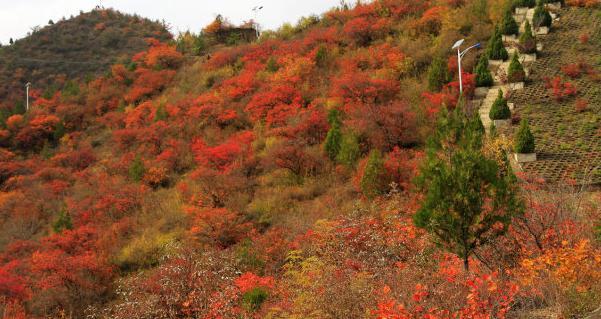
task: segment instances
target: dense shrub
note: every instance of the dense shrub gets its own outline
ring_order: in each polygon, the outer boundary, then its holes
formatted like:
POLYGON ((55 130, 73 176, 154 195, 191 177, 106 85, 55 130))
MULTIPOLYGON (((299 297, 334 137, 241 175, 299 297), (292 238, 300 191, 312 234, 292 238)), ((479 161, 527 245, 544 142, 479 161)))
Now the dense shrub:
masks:
POLYGON ((489 69, 489 64, 487 55, 482 55, 480 58, 475 70, 476 77, 475 81, 477 87, 488 87, 493 86, 494 82, 492 74, 489 69))
POLYGON ((518 55, 519 54, 515 53, 512 58, 511 62, 508 69, 507 77, 509 82, 511 83, 522 82, 526 79, 526 75, 523 67, 519 60, 518 55))
POLYGON ((502 90, 499 90, 498 97, 494 102, 492 106, 490 111, 489 116, 491 120, 508 120, 511 116, 511 112, 507 104, 507 100, 504 98, 502 90))
POLYGON ((498 26, 497 26, 493 35, 490 39, 488 43, 487 52, 488 58, 492 60, 507 60, 508 56, 508 53, 504 46, 502 39, 502 35, 500 30, 498 26))
POLYGON ((537 44, 536 39, 533 35, 532 33, 532 29, 530 24, 527 20, 525 24, 525 29, 524 33, 521 34, 519 38, 519 49, 521 53, 530 54, 536 53, 537 51, 537 44))
POLYGON ((519 32, 519 27, 517 23, 513 17, 513 15, 512 11, 508 10, 507 10, 504 15, 500 25, 500 32, 504 35, 517 35, 519 32))
POLYGON ((534 153, 535 149, 535 142, 534 137, 530 130, 530 128, 527 120, 523 119, 520 124, 519 129, 514 139, 514 149, 516 153, 534 153))
POLYGON ((551 27, 552 23, 552 18, 550 14, 543 4, 539 2, 539 3, 536 8, 534 14, 532 21, 535 28, 546 27, 551 27))
POLYGON ((384 169, 384 161, 381 152, 377 150, 371 151, 363 169, 363 174, 361 178, 360 184, 361 190, 366 197, 370 198, 370 199, 382 194, 387 186, 385 183, 386 179, 384 177, 385 170, 384 169))
POLYGON ((514 0, 513 6, 516 7, 527 7, 532 8, 536 6, 536 0, 514 0))
POLYGON ((444 60, 440 57, 435 57, 432 62, 428 70, 428 87, 430 91, 436 92, 441 90, 444 85, 450 82, 451 78, 446 64, 444 60))

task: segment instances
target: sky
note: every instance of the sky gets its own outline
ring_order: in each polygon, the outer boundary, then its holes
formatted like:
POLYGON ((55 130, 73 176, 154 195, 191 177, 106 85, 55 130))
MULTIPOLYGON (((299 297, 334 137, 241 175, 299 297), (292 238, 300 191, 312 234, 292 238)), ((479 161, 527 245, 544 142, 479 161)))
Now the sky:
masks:
POLYGON ((88 11, 100 4, 105 7, 111 7, 126 13, 135 13, 153 20, 165 20, 172 27, 171 31, 176 34, 180 31, 190 30, 197 32, 212 21, 217 14, 221 14, 232 22, 237 24, 253 18, 252 8, 258 5, 264 6, 257 18, 263 29, 274 29, 286 22, 295 23, 300 17, 312 14, 320 14, 339 4, 341 0, 163 0, 159 1, 153 0, 0 0, 0 43, 7 44, 10 38, 18 39, 26 36, 33 26, 45 26, 50 19, 57 21, 64 17, 78 14, 80 10, 88 11))

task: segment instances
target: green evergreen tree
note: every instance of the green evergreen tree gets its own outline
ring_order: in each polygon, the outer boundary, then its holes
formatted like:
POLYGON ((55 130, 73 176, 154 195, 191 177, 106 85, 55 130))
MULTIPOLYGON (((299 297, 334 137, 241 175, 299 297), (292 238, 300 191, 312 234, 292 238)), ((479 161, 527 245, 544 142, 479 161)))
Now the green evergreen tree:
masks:
POLYGON ((487 49, 487 54, 489 59, 494 60, 508 60, 508 53, 504 46, 502 39, 502 35, 497 25, 493 35, 489 41, 487 49))
POLYGON ((440 91, 445 84, 446 84, 451 80, 447 65, 444 60, 440 57, 435 57, 432 62, 429 68, 428 73, 428 80, 429 90, 434 92, 436 91, 440 91))
POLYGON ((339 111, 333 108, 328 114, 328 121, 331 127, 327 134, 325 142, 325 150, 328 156, 333 162, 337 157, 340 152, 342 140, 341 124, 339 111))
POLYGON ((274 73, 278 71, 280 67, 279 66, 275 57, 271 56, 268 60, 266 66, 266 70, 269 72, 274 73))
POLYGON ((506 10, 506 11, 501 22, 501 25, 500 30, 503 35, 517 35, 519 32, 519 27, 513 16, 513 14, 511 10, 506 10))
POLYGON ((331 127, 336 125, 340 126, 342 125, 341 118, 341 114, 339 110, 335 108, 329 110, 327 118, 327 120, 331 127))
POLYGON ((57 124, 53 133, 52 140, 54 143, 58 143, 60 140, 65 134, 65 129, 64 125, 62 121, 59 121, 57 124))
POLYGON ((316 65, 319 67, 324 67, 327 65, 328 59, 328 50, 326 46, 325 45, 321 45, 316 53, 315 60, 316 65))
POLYGON ((515 137, 514 144, 514 149, 516 153, 522 153, 526 154, 535 152, 535 142, 534 137, 529 127, 527 120, 523 119, 520 124, 519 129, 515 137))
POLYGON ((542 2, 539 2, 536 7, 532 21, 535 28, 546 27, 551 27, 552 23, 552 18, 550 14, 546 8, 544 6, 542 2))
POLYGON ((164 105, 159 105, 157 109, 156 110, 154 120, 156 122, 160 121, 164 121, 168 118, 168 114, 164 105))
POLYGON ((261 307, 262 304, 266 301, 269 296, 268 292, 264 288, 256 287, 244 293, 242 297, 242 302, 245 307, 248 311, 253 312, 258 311, 261 307))
POLYGON ((17 101, 13 109, 13 114, 21 114, 21 115, 26 113, 26 109, 25 102, 21 101, 17 101))
POLYGON ((378 150, 371 151, 362 177, 360 182, 360 186, 363 193, 367 198, 372 199, 379 195, 383 194, 386 188, 385 179, 383 178, 384 170, 384 161, 381 152, 378 150))
POLYGON ((517 52, 513 54, 513 56, 510 64, 508 70, 508 75, 507 73, 508 81, 511 83, 515 83, 524 81, 526 77, 524 69, 522 65, 519 60, 517 52))
POLYGON ((477 87, 489 87, 494 84, 494 80, 492 75, 489 69, 489 64, 487 55, 482 55, 480 58, 475 70, 476 78, 476 83, 477 87))
POLYGON ((526 21, 525 26, 525 31, 520 35, 519 42, 519 46, 520 52, 524 53, 525 54, 532 54, 537 52, 537 44, 536 39, 533 35, 531 26, 529 22, 530 21, 526 21))
POLYGON ((355 165, 360 155, 360 150, 358 138, 354 133, 350 132, 343 135, 340 147, 340 150, 336 159, 340 163, 351 167, 355 166, 355 165))
POLYGON ((10 115, 10 111, 5 108, 0 107, 0 128, 2 129, 6 129, 6 121, 10 115))
POLYGON ((80 89, 79 85, 76 81, 70 80, 65 83, 65 84, 62 90, 62 95, 66 97, 73 97, 79 95, 80 91, 80 89))
POLYGON ((55 233, 60 233, 65 230, 69 230, 73 229, 73 227, 71 217, 69 213, 64 209, 62 209, 59 213, 57 218, 54 222, 52 226, 55 233))
POLYGON ((131 164, 128 171, 130 179, 137 182, 141 181, 146 171, 146 169, 142 160, 140 156, 138 155, 131 164))
POLYGON ((207 42, 204 35, 203 34, 199 34, 199 35, 195 37, 193 45, 193 54, 198 56, 199 55, 203 54, 203 53, 207 48, 207 42))
POLYGON ((489 113, 490 120, 505 120, 511 118, 511 112, 508 106, 507 101, 504 97, 502 90, 499 89, 498 96, 493 104, 489 113))
POLYGON ((426 149, 427 156, 415 181, 418 190, 425 194, 420 208, 414 216, 416 226, 425 229, 432 234, 437 244, 463 259, 465 270, 469 272, 469 258, 477 248, 490 242, 507 232, 514 215, 522 212, 522 204, 518 197, 518 188, 515 177, 512 172, 501 171, 496 161, 488 158, 482 153, 483 139, 483 126, 477 113, 468 117, 462 110, 462 106, 449 113, 444 109, 441 113, 436 130, 428 141, 426 149))
POLYGON ((536 1, 534 0, 515 0, 514 5, 514 7, 525 7, 532 8, 536 5, 536 1))

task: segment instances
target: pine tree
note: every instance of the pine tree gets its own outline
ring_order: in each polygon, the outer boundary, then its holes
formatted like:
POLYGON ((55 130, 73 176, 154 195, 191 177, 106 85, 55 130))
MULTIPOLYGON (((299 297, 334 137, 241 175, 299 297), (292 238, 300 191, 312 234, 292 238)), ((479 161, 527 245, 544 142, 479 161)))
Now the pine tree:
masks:
POLYGON ((316 65, 319 67, 325 67, 327 63, 328 57, 328 50, 326 46, 325 45, 321 45, 316 53, 315 60, 316 65))
POLYGON ((57 124, 53 133, 52 140, 54 143, 58 143, 60 140, 65 134, 65 129, 64 125, 62 121, 59 121, 57 124))
POLYGON ((525 29, 524 33, 522 33, 519 39, 519 46, 520 52, 524 53, 525 54, 532 54, 537 52, 537 43, 535 38, 532 33, 532 29, 530 24, 527 20, 525 24, 525 29))
POLYGON ((490 242, 507 232, 514 215, 522 212, 522 202, 517 198, 518 188, 515 177, 512 172, 502 172, 495 160, 487 158, 482 151, 484 133, 482 124, 477 113, 468 117, 462 110, 462 106, 457 108, 449 114, 444 108, 441 113, 436 131, 428 140, 426 161, 422 164, 416 183, 417 189, 425 195, 417 212, 414 216, 414 221, 417 227, 424 228, 432 234, 437 244, 463 259, 465 270, 469 272, 469 258, 477 248, 490 242))
POLYGON ((138 182, 142 180, 146 171, 144 164, 140 156, 138 155, 131 164, 128 171, 129 175, 130 178, 134 181, 138 182))
POLYGON ((26 113, 26 107, 24 102, 22 101, 17 101, 13 109, 13 114, 21 114, 21 115, 26 113))
POLYGON ((511 10, 507 10, 504 15, 502 20, 500 29, 502 34, 505 35, 517 35, 519 32, 519 27, 517 23, 514 18, 511 10))
POLYGON ((6 108, 0 107, 0 129, 6 129, 6 120, 10 117, 10 113, 6 108))
POLYGON ((508 81, 511 83, 515 83, 524 81, 526 76, 525 77, 525 72, 523 67, 519 60, 518 55, 517 53, 514 53, 510 64, 508 70, 508 81))
POLYGON ((358 137, 354 133, 350 132, 343 135, 341 143, 340 150, 336 159, 340 163, 350 167, 354 167, 360 155, 360 150, 359 146, 358 137))
POLYGON ((164 106, 160 104, 156 110, 154 120, 156 122, 160 121, 164 121, 168 118, 168 114, 164 106))
POLYGON ((279 66, 276 60, 273 56, 269 58, 266 65, 266 70, 271 73, 274 73, 278 71, 279 70, 279 66))
POLYGON ((520 124, 519 129, 515 137, 514 144, 514 149, 516 153, 522 153, 526 154, 535 152, 535 142, 534 137, 529 127, 527 120, 523 119, 520 124))
POLYGON ((493 77, 489 69, 489 64, 487 55, 482 55, 480 58, 475 70, 476 76, 476 83, 477 87, 488 87, 493 85, 494 83, 493 77))
POLYGON ((550 14, 546 8, 544 6, 542 2, 539 2, 536 7, 532 21, 535 28, 546 27, 551 27, 552 23, 552 18, 550 14))
POLYGON ((444 85, 450 81, 450 76, 447 65, 444 60, 440 57, 435 57, 432 62, 429 68, 428 73, 428 78, 429 90, 434 92, 436 91, 440 91, 444 85))
POLYGON ((52 226, 55 233, 60 233, 65 230, 69 230, 73 229, 73 227, 71 217, 69 213, 64 209, 62 209, 59 213, 59 214, 52 226))
POLYGON ((363 193, 367 198, 372 199, 384 192, 386 187, 385 183, 385 179, 383 178, 384 168, 384 163, 381 152, 378 150, 373 150, 370 154, 362 177, 360 182, 360 186, 363 193))
POLYGON ((328 113, 328 121, 331 127, 327 134, 324 147, 327 154, 330 159, 334 161, 340 152, 342 140, 341 125, 339 110, 333 109, 328 113))
POLYGON ((493 104, 489 113, 490 120, 505 120, 511 118, 511 112, 508 106, 507 101, 504 97, 502 90, 499 89, 498 96, 493 104))
POLYGON ((534 0, 515 0, 514 5, 514 7, 526 7, 531 8, 535 6, 536 5, 536 1, 534 0))
POLYGON ((494 33, 489 42, 487 49, 488 58, 492 60, 508 60, 508 53, 504 46, 501 33, 497 25, 494 33))

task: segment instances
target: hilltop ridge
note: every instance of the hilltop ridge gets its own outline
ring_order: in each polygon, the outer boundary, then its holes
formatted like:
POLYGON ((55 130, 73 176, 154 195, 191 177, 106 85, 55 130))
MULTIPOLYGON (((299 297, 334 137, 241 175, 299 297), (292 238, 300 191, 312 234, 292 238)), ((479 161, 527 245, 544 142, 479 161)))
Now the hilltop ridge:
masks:
MULTIPOLYGON (((17 96, 20 101, 24 95, 23 88, 26 82, 32 82, 34 88, 42 93, 48 89, 61 89, 66 80, 93 78, 105 72, 120 59, 126 59, 136 53, 149 47, 145 39, 152 38, 162 41, 170 40, 172 36, 163 24, 133 15, 124 14, 111 9, 96 9, 89 12, 81 12, 78 16, 54 22, 43 27, 34 29, 27 37, 15 40, 14 44, 0 47, 0 101, 5 104, 13 104, 17 96)), ((5 107, 12 107, 15 105, 5 105, 5 107)))

